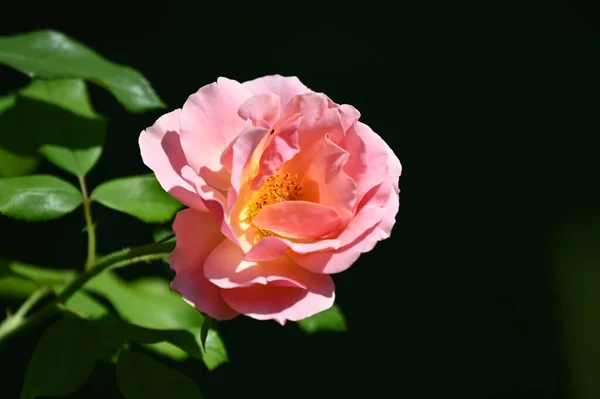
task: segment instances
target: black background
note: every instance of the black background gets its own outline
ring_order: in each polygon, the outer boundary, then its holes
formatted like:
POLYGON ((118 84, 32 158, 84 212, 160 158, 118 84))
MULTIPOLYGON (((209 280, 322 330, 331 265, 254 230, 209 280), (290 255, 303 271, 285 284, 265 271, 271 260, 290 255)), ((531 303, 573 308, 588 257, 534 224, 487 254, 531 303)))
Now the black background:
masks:
MULTIPOLYGON (((181 106, 189 94, 221 75, 241 81, 273 73, 298 76, 310 89, 327 93, 335 102, 352 104, 361 111, 362 119, 387 141, 403 163, 400 210, 392 237, 361 258, 350 270, 335 277, 338 302, 345 312, 351 332, 345 335, 303 336, 291 322, 283 328, 274 323, 241 318, 220 325, 232 362, 208 374, 200 362, 171 363, 195 380, 206 397, 317 398, 345 397, 460 398, 572 398, 558 303, 558 284, 550 255, 551 237, 558 222, 571 211, 599 207, 597 145, 600 80, 598 7, 583 3, 466 1, 398 2, 209 2, 173 0, 166 2, 11 3, 0 17, 2 35, 44 28, 61 30, 118 63, 131 65, 143 73, 172 110, 181 106)), ((0 218, 0 254, 19 260, 56 267, 77 267, 86 259, 82 210, 62 219, 33 226, 0 218)), ((110 120, 103 158, 89 176, 90 187, 113 177, 149 172, 140 160, 137 138, 163 111, 129 115, 108 93, 91 86, 95 107, 110 120)), ((95 206, 101 253, 151 241, 150 228, 130 217, 95 206)), ((26 364, 37 338, 36 334, 16 341, 9 354, 2 354, 2 390, 18 392, 26 364)), ((119 398, 112 366, 104 366, 74 398, 119 398)), ((3 93, 27 84, 25 76, 2 68, 0 87, 3 93)), ((134 275, 153 268, 143 264, 128 271, 134 275)), ((70 178, 48 164, 41 170, 70 178)))

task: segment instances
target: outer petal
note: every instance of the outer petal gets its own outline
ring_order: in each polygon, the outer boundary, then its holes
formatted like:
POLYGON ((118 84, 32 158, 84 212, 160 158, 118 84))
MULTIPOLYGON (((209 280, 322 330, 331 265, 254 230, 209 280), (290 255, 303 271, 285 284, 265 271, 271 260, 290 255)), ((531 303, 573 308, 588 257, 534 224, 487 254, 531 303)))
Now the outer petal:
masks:
POLYGON ((363 251, 359 251, 352 249, 352 245, 365 238, 366 233, 373 235, 373 231, 382 220, 383 212, 381 208, 368 207, 362 209, 354 220, 353 219, 338 239, 339 246, 328 250, 299 253, 293 251, 289 253, 290 258, 299 265, 315 273, 335 273, 349 268, 363 251), (331 255, 343 254, 331 260, 331 255))
POLYGON ((226 205, 226 198, 221 192, 208 185, 205 180, 194 172, 191 167, 187 166, 182 169, 182 177, 195 188, 197 193, 203 198, 206 207, 216 220, 217 223, 220 227, 221 233, 231 240, 237 243, 238 241, 232 230, 228 220, 229 214, 228 216, 226 205))
POLYGON ((279 75, 271 75, 244 82, 242 85, 256 95, 271 93, 277 94, 281 100, 281 106, 285 107, 294 95, 311 92, 297 77, 286 77, 279 75))
POLYGON ((261 285, 257 284, 249 287, 226 289, 222 290, 222 295, 224 299, 233 309, 250 317, 260 320, 274 320, 283 325, 287 320, 296 321, 303 319, 330 308, 335 301, 334 284, 330 276, 322 274, 312 274, 312 278, 308 285, 307 289, 273 285, 261 285))
POLYGON ((359 214, 362 212, 363 208, 374 208, 381 209, 385 207, 389 200, 390 195, 398 196, 399 195, 395 192, 393 183, 389 179, 384 179, 384 181, 367 192, 362 198, 357 208, 359 214))
POLYGON ((393 228, 396 222, 396 217, 398 213, 399 209, 399 197, 395 190, 395 187, 397 187, 397 181, 395 182, 391 182, 392 187, 394 187, 394 190, 390 195, 389 200, 383 208, 383 216, 381 221, 377 226, 380 231, 380 235, 381 239, 386 239, 390 237, 393 228))
POLYGON ((141 132, 139 139, 139 144, 143 161, 155 174, 163 189, 189 207, 202 211, 207 211, 201 199, 190 184, 181 177, 181 169, 188 164, 180 143, 179 128, 179 118, 181 110, 177 109, 160 117, 153 126, 141 132))
POLYGON ((302 267, 315 273, 333 274, 341 272, 347 269, 356 262, 362 253, 370 251, 378 241, 373 239, 372 235, 374 228, 368 231, 354 244, 335 251, 317 252, 305 255, 293 256, 294 261, 301 265, 302 267))
POLYGON ((402 172, 402 166, 398 158, 388 145, 384 142, 388 156, 389 160, 388 176, 393 186, 395 191, 397 194, 400 192, 399 187, 399 178, 402 172))
POLYGON ((343 130, 346 131, 360 118, 361 114, 357 109, 350 105, 346 104, 341 104, 339 108, 341 115, 343 130))
POLYGON ((213 172, 217 172, 221 170, 220 156, 230 143, 245 129, 251 127, 251 123, 238 116, 238 111, 241 105, 253 94, 236 81, 220 77, 217 82, 204 86, 197 92, 189 97, 182 109, 180 118, 181 124, 181 143, 190 165, 195 172, 206 178, 199 172, 202 166, 213 172))
POLYGON ((359 258, 360 254, 371 251, 378 241, 389 238, 399 206, 399 197, 394 191, 391 183, 385 182, 381 191, 388 192, 388 199, 383 207, 364 207, 354 221, 356 225, 348 227, 340 237, 344 244, 339 250, 317 252, 301 255, 290 252, 290 257, 299 265, 313 272, 330 274, 342 272, 347 269, 359 258), (369 220, 377 220, 377 224, 369 226, 369 220), (357 226, 359 221, 363 222, 361 226, 357 226))
POLYGON ((320 238, 330 234, 340 228, 342 222, 339 214, 334 208, 318 203, 302 201, 288 201, 265 206, 253 219, 254 225, 260 229, 272 231, 274 233, 285 237, 302 239, 309 238, 320 238))
POLYGON ((220 289, 205 278, 203 270, 206 259, 213 250, 224 238, 220 232, 216 221, 212 214, 205 212, 199 212, 192 209, 186 209, 178 212, 173 225, 173 229, 177 237, 176 247, 169 259, 172 269, 176 272, 176 276, 171 285, 172 289, 180 293, 187 302, 201 311, 217 319, 230 319, 236 316, 237 312, 233 310, 226 304, 221 296, 220 289))
POLYGON ((244 260, 244 252, 238 247, 226 239, 215 248, 205 262, 204 274, 209 281, 218 286, 226 289, 249 286, 255 284, 272 284, 306 289, 313 279, 312 273, 294 264, 289 258, 284 256, 269 262, 255 262, 244 260))
POLYGON ((368 154, 366 145, 362 138, 358 134, 354 128, 350 128, 346 132, 343 142, 341 143, 341 147, 345 149, 349 154, 348 159, 344 166, 344 172, 356 182, 361 182, 365 173, 368 168, 368 154))
POLYGON ((356 133, 366 146, 367 152, 367 169, 359 176, 357 176, 357 183, 358 187, 357 196, 360 201, 364 195, 387 178, 390 171, 390 157, 388 152, 392 152, 385 142, 368 126, 358 121, 353 127, 356 133))

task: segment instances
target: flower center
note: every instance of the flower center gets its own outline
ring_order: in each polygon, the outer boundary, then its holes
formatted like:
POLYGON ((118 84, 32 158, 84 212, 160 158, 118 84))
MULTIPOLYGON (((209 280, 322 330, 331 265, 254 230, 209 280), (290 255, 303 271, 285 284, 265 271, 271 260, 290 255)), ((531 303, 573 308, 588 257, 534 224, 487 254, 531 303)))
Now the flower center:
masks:
POLYGON ((252 217, 256 216, 264 206, 281 202, 300 199, 303 195, 302 188, 297 183, 297 175, 292 175, 289 173, 283 174, 285 175, 278 174, 267 177, 260 189, 256 193, 254 202, 249 205, 249 216, 252 217))
MULTIPOLYGON (((288 201, 301 199, 303 195, 303 188, 297 184, 297 175, 287 174, 278 174, 267 177, 259 190, 253 195, 253 199, 248 206, 247 211, 247 216, 245 221, 251 225, 252 219, 260 212, 262 208, 268 205, 288 201)), ((259 233, 256 238, 257 241, 264 236, 270 236, 274 234, 268 230, 260 229, 259 233)))

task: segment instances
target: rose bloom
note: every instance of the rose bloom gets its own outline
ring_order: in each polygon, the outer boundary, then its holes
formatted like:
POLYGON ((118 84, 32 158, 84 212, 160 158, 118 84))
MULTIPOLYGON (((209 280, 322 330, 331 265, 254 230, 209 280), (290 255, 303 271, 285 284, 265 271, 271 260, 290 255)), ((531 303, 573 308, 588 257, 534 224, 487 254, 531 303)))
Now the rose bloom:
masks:
POLYGON ((377 242, 389 237, 399 208, 398 181, 402 165, 387 144, 365 124, 358 121, 360 114, 353 106, 336 104, 324 94, 311 91, 296 78, 274 75, 242 83, 224 78, 203 87, 188 98, 183 107, 160 117, 154 125, 141 133, 139 143, 144 163, 153 170, 163 189, 188 207, 177 214, 173 226, 178 242, 168 261, 176 274, 171 287, 201 312, 220 320, 229 319, 241 314, 260 320, 274 320, 283 325, 288 320, 297 321, 330 308, 335 301, 334 284, 330 275, 346 270, 364 253, 373 249, 377 242))

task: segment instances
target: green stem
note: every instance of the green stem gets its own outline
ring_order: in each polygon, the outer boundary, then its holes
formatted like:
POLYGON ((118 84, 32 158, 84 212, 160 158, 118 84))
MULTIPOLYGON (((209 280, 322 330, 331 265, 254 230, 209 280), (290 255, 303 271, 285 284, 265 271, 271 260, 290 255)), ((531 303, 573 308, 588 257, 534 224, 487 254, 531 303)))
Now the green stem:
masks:
POLYGON ((95 262, 96 250, 96 239, 95 228, 92 217, 91 212, 91 201, 88 194, 87 187, 85 181, 83 177, 79 177, 79 181, 82 194, 83 198, 83 208, 86 222, 86 226, 88 237, 88 251, 86 263, 86 269, 90 269, 95 262))
POLYGON ((25 301, 14 315, 16 317, 24 318, 27 314, 35 305, 35 304, 45 296, 51 293, 53 291, 47 287, 42 287, 32 293, 30 297, 25 301))
POLYGON ((0 341, 5 336, 10 335, 15 330, 24 324, 26 315, 37 303, 40 300, 53 291, 47 287, 42 287, 37 290, 28 298, 24 302, 14 315, 8 316, 0 325, 0 341))
POLYGON ((26 330, 38 325, 61 310, 61 306, 74 294, 88 282, 92 278, 107 269, 126 266, 138 262, 156 260, 171 252, 174 248, 175 243, 152 244, 139 247, 123 249, 108 255, 97 260, 96 264, 85 270, 65 286, 64 290, 56 297, 42 308, 39 312, 28 318, 23 317, 38 299, 35 293, 28 299, 14 316, 6 319, 0 325, 0 342, 9 336, 26 330), (32 299, 35 295, 37 299, 32 299), (16 316, 21 313, 19 317, 16 316))

